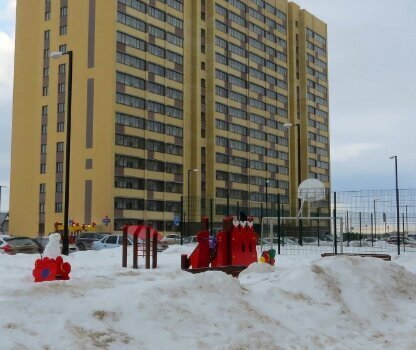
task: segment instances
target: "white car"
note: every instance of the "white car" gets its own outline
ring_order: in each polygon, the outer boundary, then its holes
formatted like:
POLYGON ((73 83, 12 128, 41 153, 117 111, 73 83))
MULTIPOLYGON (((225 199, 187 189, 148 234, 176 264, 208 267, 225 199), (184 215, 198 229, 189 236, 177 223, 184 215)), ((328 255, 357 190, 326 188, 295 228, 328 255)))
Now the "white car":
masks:
POLYGON ((181 240, 181 235, 179 234, 169 234, 165 236, 161 239, 161 242, 166 242, 168 244, 180 244, 181 240))
MULTIPOLYGON (((100 250, 105 249, 116 248, 122 246, 123 242, 123 235, 110 235, 100 239, 102 240, 92 242, 92 249, 95 250, 100 250)), ((164 251, 168 246, 167 244, 162 242, 158 242, 157 248, 158 252, 164 251)), ((140 249, 144 248, 144 241, 140 239, 138 239, 138 243, 140 244, 140 249)), ((133 238, 130 236, 128 236, 128 244, 129 246, 133 244, 133 238)))

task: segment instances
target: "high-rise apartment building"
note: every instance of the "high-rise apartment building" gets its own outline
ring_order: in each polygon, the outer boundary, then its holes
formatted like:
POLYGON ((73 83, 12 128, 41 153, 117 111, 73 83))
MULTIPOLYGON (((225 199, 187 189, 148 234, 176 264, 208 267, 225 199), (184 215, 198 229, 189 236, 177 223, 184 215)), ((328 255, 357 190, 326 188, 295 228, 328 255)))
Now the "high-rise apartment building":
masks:
POLYGON ((267 211, 274 216, 278 195, 286 213, 295 213, 297 204, 296 190, 301 179, 317 178, 330 188, 327 53, 326 24, 295 4, 281 0, 17 0, 17 7, 10 210, 10 233, 33 235, 53 231, 55 222, 63 222, 64 200, 64 172, 70 170, 69 217, 73 222, 84 224, 96 223, 99 230, 120 230, 124 224, 145 222, 164 232, 176 231, 172 218, 182 215, 195 222, 210 210, 219 218, 228 213, 234 214, 237 207, 257 219, 267 211), (73 53, 71 160, 70 169, 65 169, 65 143, 68 106, 68 55, 55 60, 49 56, 55 51, 73 53))

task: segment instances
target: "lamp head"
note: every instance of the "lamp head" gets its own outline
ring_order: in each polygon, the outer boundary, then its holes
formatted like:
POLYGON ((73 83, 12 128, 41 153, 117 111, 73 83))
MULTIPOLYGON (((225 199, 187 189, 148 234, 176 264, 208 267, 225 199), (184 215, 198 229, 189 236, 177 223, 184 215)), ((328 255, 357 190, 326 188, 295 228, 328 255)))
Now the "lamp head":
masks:
POLYGON ((59 51, 54 51, 56 52, 51 52, 50 55, 50 57, 55 59, 60 57, 65 53, 63 53, 59 51))
POLYGON ((194 172, 198 172, 200 171, 196 168, 191 170, 194 172))
POLYGON ((397 157, 398 156, 393 156, 389 157, 389 159, 393 159, 397 157))
POLYGON ((283 126, 287 128, 289 128, 293 126, 293 124, 291 123, 284 123, 284 125, 283 126))

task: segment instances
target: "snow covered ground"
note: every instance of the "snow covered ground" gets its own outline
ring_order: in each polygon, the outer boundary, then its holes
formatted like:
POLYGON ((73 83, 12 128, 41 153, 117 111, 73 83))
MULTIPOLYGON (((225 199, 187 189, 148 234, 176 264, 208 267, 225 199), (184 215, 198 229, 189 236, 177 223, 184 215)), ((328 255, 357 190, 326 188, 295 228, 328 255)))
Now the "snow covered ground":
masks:
MULTIPOLYGON (((262 349, 416 349, 416 254, 395 258, 390 262, 372 258, 348 257, 320 257, 318 253, 303 255, 277 256, 276 268, 263 264, 253 264, 236 279, 220 272, 210 272, 194 275, 180 270, 180 253, 190 253, 191 247, 173 246, 159 256, 159 269, 145 271, 142 259, 138 270, 121 267, 121 249, 77 252, 64 259, 72 264, 71 280, 33 283, 32 272, 36 255, 0 255, 0 349, 60 349, 211 349, 262 349)), ((129 267, 133 259, 129 256, 129 267)))

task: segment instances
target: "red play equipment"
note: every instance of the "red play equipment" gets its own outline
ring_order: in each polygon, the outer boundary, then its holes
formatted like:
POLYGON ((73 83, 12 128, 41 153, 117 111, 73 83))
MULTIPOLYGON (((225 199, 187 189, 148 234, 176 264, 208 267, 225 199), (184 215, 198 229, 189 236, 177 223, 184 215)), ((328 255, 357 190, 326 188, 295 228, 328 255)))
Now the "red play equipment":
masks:
POLYGON ((189 257, 186 254, 182 255, 181 268, 193 273, 211 270, 220 270, 231 274, 236 275, 244 269, 250 264, 257 261, 257 253, 256 249, 257 235, 254 231, 252 218, 248 218, 246 222, 234 221, 232 217, 226 217, 223 221, 223 230, 217 233, 215 238, 209 236, 208 223, 208 217, 202 218, 202 225, 203 229, 197 235, 198 245, 189 257))
POLYGON ((46 257, 36 260, 34 269, 32 272, 36 282, 50 281, 57 280, 70 280, 69 274, 71 270, 71 266, 68 262, 64 262, 62 257, 59 256, 55 259, 46 257))

